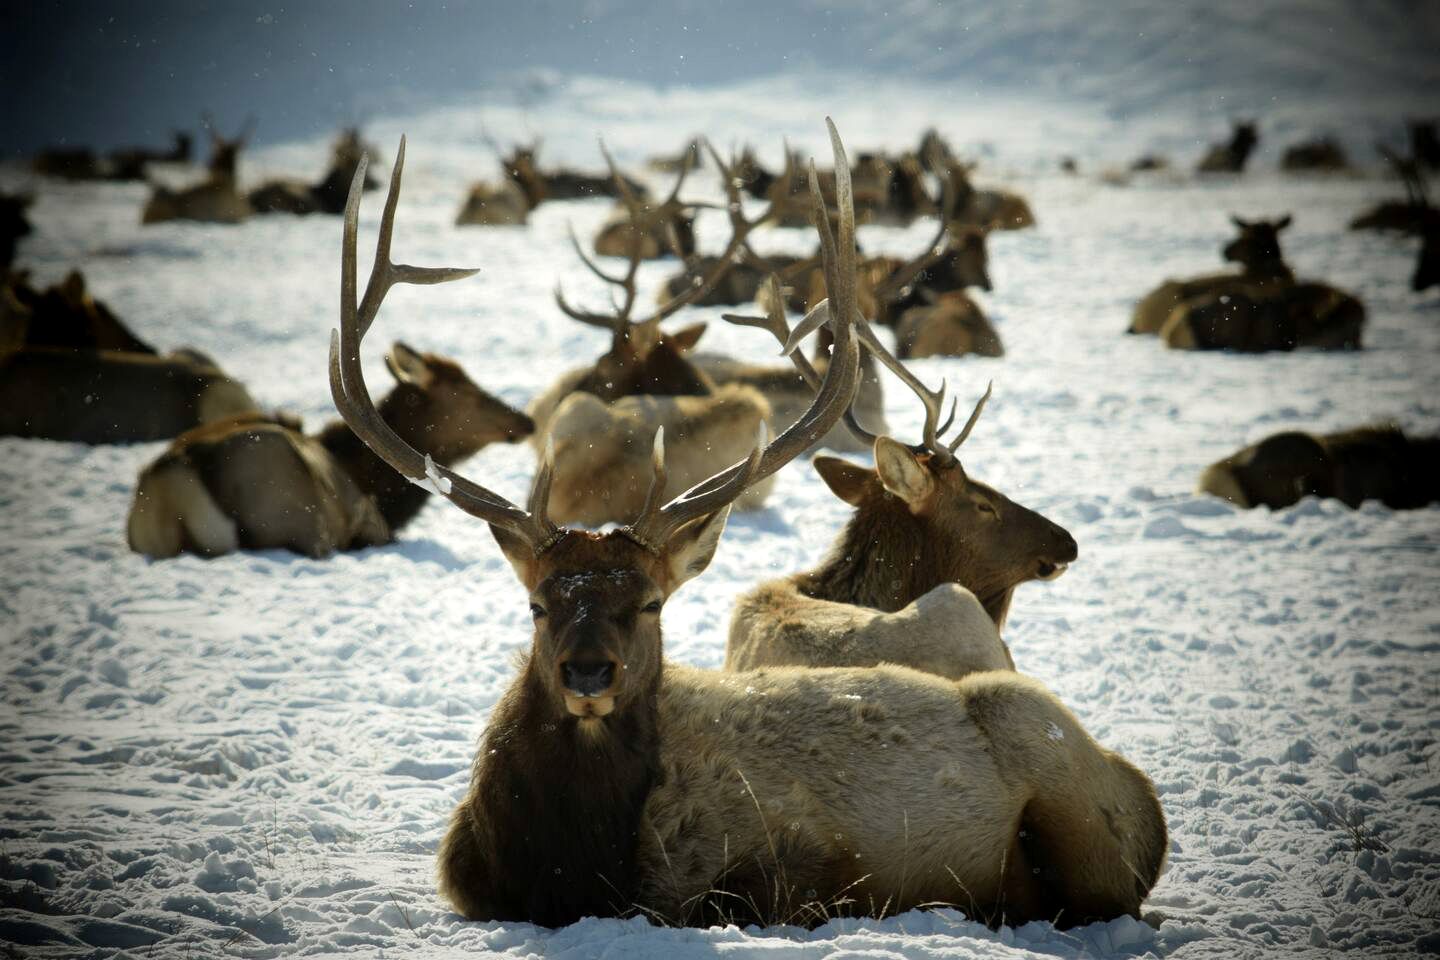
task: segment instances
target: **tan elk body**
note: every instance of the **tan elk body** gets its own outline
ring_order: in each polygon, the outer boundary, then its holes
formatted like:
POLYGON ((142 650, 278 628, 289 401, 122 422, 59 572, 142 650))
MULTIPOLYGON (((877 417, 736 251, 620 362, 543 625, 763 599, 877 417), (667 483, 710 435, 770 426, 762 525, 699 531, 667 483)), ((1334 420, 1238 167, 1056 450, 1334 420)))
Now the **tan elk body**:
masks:
MULTIPOLYGON (((467 276, 469 271, 395 266, 388 257, 404 154, 401 142, 371 281, 362 300, 356 282, 357 188, 346 216, 340 325, 331 345, 331 388, 345 421, 401 474, 433 483, 455 504, 487 524, 527 592, 535 626, 531 649, 491 716, 466 795, 456 808, 437 853, 440 892, 466 918, 564 925, 582 918, 645 912, 671 922, 743 921, 817 923, 834 913, 899 911, 945 901, 992 923, 1045 919, 1068 925, 1137 912, 1163 865, 1167 844, 1163 812, 1148 779, 1124 759, 1098 746, 1054 697, 1033 681, 1000 671, 955 682, 905 669, 784 670, 728 675, 665 665, 659 619, 665 602, 682 584, 703 572, 718 546, 730 504, 746 487, 782 468, 842 416, 857 385, 859 360, 853 283, 855 260, 848 177, 839 177, 840 239, 821 229, 835 306, 829 319, 835 356, 806 416, 764 448, 662 506, 665 457, 655 456, 652 495, 633 524, 602 534, 558 527, 548 516, 552 459, 543 458, 524 508, 427 459, 388 429, 368 397, 359 356, 361 342, 393 281, 432 283, 467 276)), ((848 169, 832 125, 837 170, 848 169)))
POLYGON ((245 220, 254 212, 249 199, 238 190, 237 167, 239 152, 249 135, 249 123, 236 139, 225 139, 210 130, 212 150, 206 178, 198 184, 176 190, 160 185, 153 186, 151 195, 142 211, 141 224, 150 224, 174 220, 186 220, 234 224, 245 220))
MULTIPOLYGON (((338 421, 311 437, 289 424, 253 417, 212 423, 180 436, 162 455, 141 471, 127 523, 127 540, 132 550, 160 559, 184 551, 212 557, 242 549, 286 549, 319 559, 341 550, 385 544, 417 513, 430 494, 426 488, 408 483, 338 421)), ((398 386, 378 404, 381 415, 396 431, 442 464, 458 463, 491 442, 520 440, 531 431, 529 419, 475 385, 453 360, 416 352, 397 342, 385 359, 398 386)))

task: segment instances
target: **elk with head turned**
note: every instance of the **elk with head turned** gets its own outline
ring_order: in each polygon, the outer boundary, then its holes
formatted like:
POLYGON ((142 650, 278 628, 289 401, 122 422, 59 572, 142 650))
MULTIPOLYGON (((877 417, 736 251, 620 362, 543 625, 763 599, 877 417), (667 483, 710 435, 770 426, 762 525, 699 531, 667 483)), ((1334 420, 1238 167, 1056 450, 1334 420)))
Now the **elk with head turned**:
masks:
POLYGON ((1199 481, 1199 491, 1219 497, 1245 509, 1262 506, 1275 510, 1290 506, 1306 496, 1338 499, 1353 509, 1372 498, 1393 509, 1415 509, 1440 500, 1440 438, 1408 435, 1396 425, 1379 425, 1322 435, 1293 431, 1271 435, 1206 468, 1199 481))
MULTIPOLYGON (((969 435, 990 395, 988 390, 953 441, 940 441, 950 423, 939 424, 945 390, 930 391, 863 326, 860 342, 919 397, 926 412, 922 443, 910 445, 865 431, 848 412, 844 425, 875 452, 875 469, 830 456, 815 457, 814 466, 834 494, 856 509, 820 568, 763 584, 740 598, 733 612, 725 668, 740 671, 769 666, 860 666, 894 663, 955 678, 980 670, 1014 668, 1000 635, 1015 589, 1025 581, 1057 579, 1078 554, 1074 539, 1062 528, 967 475, 954 453, 969 435)), ((762 327, 783 342, 791 338, 784 316, 773 309, 768 317, 726 317, 733 322, 762 327)), ((802 355, 791 356, 807 383, 818 385, 818 376, 802 355)))
POLYGON ((598 231, 593 244, 596 254, 603 256, 628 257, 633 253, 646 260, 662 258, 672 253, 683 260, 695 254, 694 218, 699 204, 681 202, 678 195, 691 168, 688 164, 680 169, 670 194, 658 205, 631 191, 603 142, 601 148, 620 197, 620 202, 598 231))
MULTIPOLYGON (((330 165, 322 179, 313 184, 294 178, 273 179, 250 191, 247 198, 255 213, 288 213, 296 215, 307 215, 315 213, 339 214, 343 212, 349 186, 362 156, 368 156, 372 149, 364 141, 358 127, 346 127, 332 144, 330 165)), ((377 188, 378 182, 368 177, 364 188, 369 190, 377 188)))
POLYGON ((357 298, 354 215, 346 217, 340 331, 331 338, 331 386, 338 409, 357 434, 404 477, 429 485, 488 526, 528 594, 535 634, 517 675, 490 715, 466 795, 451 818, 437 856, 441 894, 466 918, 560 926, 582 918, 643 913, 673 922, 731 919, 818 924, 827 912, 895 911, 947 901, 995 924, 1044 919, 1067 925, 1136 913, 1162 868, 1167 846, 1164 817, 1150 780, 1123 758, 1099 746, 1049 692, 1035 682, 1002 671, 954 682, 900 668, 758 671, 742 678, 665 664, 660 619, 667 598, 704 570, 718 546, 730 503, 751 483, 780 469, 841 417, 859 376, 853 292, 839 277, 854 273, 853 220, 842 211, 842 243, 827 235, 824 254, 833 272, 834 307, 813 318, 832 327, 836 354, 808 415, 749 457, 662 506, 664 457, 655 458, 656 492, 634 524, 603 533, 567 529, 548 518, 550 460, 542 460, 524 508, 424 457, 389 430, 368 398, 359 357, 360 344, 392 283, 444 281, 467 272, 394 266, 387 255, 403 158, 403 140, 369 287, 357 298))
MULTIPOLYGON (((320 559, 332 553, 388 543, 419 511, 431 493, 426 488, 409 483, 386 464, 341 421, 332 422, 316 435, 306 436, 296 424, 254 415, 212 423, 184 433, 140 473, 126 529, 130 549, 159 559, 185 551, 211 557, 238 550, 285 549, 320 559)), ((379 415, 404 440, 444 466, 459 463, 492 442, 515 442, 531 434, 531 420, 476 385, 452 359, 418 352, 397 341, 386 355, 387 367, 398 385, 377 404, 379 415)))
POLYGON ((1232 121, 1232 133, 1229 142, 1213 145, 1202 158, 1197 166, 1197 173, 1238 173, 1242 172, 1248 159, 1259 142, 1257 124, 1254 120, 1240 121, 1232 121))
POLYGON ((1128 332, 1134 334, 1159 333, 1177 307, 1197 298, 1214 299, 1243 287, 1277 291, 1293 284, 1295 278, 1282 253, 1279 234, 1291 225, 1289 215, 1274 221, 1260 220, 1248 221, 1232 215, 1232 221, 1240 234, 1222 247, 1222 256, 1227 261, 1241 264, 1241 272, 1204 275, 1187 280, 1167 280, 1142 298, 1135 307, 1128 332))
POLYGON ((188 220, 223 223, 237 223, 246 219, 254 212, 247 197, 238 190, 237 168, 239 153, 253 131, 253 120, 248 120, 237 137, 229 139, 220 136, 207 119, 205 126, 211 139, 211 152, 206 179, 195 185, 174 191, 160 184, 152 185, 152 194, 143 208, 141 222, 147 224, 176 220, 188 220))

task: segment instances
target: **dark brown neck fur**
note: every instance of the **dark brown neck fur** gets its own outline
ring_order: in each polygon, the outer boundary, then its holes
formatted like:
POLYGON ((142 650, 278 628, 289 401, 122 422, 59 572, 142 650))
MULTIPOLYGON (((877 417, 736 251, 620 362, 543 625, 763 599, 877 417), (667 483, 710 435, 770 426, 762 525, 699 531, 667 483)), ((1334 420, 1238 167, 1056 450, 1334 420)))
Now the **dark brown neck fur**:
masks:
MULTIPOLYGON (((316 438, 349 473, 363 492, 372 496, 393 534, 413 519, 431 495, 429 491, 409 481, 376 454, 341 421, 336 420, 326 425, 316 438)), ((423 454, 427 453, 439 464, 451 466, 474 453, 471 447, 439 448, 427 431, 444 415, 439 411, 431 411, 432 399, 413 384, 400 384, 376 404, 381 417, 404 440, 423 454)))
POLYGON ((477 847, 475 862, 484 864, 483 875, 475 877, 473 893, 493 919, 526 921, 552 927, 573 923, 584 917, 626 915, 634 910, 639 877, 635 862, 637 838, 645 800, 660 777, 657 697, 661 680, 658 669, 651 686, 603 720, 604 728, 593 734, 579 728, 580 721, 560 709, 527 660, 524 671, 496 707, 479 752, 467 806, 477 847))
POLYGON ((814 598, 872 608, 885 612, 896 612, 942 583, 955 582, 975 592, 996 625, 1003 625, 1014 586, 974 583, 972 560, 951 539, 934 532, 926 518, 915 516, 901 499, 887 492, 874 480, 820 567, 794 577, 799 592, 814 598))

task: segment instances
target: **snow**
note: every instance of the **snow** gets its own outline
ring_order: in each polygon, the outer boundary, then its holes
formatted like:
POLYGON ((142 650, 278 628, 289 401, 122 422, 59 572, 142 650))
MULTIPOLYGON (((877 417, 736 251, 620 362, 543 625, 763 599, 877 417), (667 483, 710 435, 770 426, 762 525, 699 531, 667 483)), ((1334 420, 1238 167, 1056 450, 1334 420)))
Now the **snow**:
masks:
MULTIPOLYGON (((0 438, 0 686, 6 711, 0 719, 0 936, 37 955, 136 956, 887 957, 1268 956, 1345 950, 1377 955, 1440 951, 1440 774, 1435 706, 1440 680, 1440 507, 1404 513, 1310 499, 1286 511, 1240 511, 1190 492, 1204 465, 1265 434, 1288 428, 1329 430, 1390 417, 1414 432, 1440 432, 1440 298, 1408 292, 1413 242, 1343 230, 1350 215, 1399 186, 1377 177, 1283 178, 1273 171, 1280 144, 1269 140, 1243 179, 1151 179, 1123 189, 1052 173, 1058 152, 1076 154, 1086 172, 1167 142, 1187 164, 1211 137, 1184 108, 1124 121, 1094 84, 1068 102, 1055 90, 935 108, 943 81, 883 81, 836 74, 822 86, 797 75, 702 89, 651 89, 616 80, 564 79, 527 112, 501 105, 446 107, 369 124, 388 161, 403 130, 411 143, 395 238, 398 262, 484 267, 467 282, 392 290, 364 356, 367 381, 383 392, 382 345, 392 338, 456 356, 487 389, 521 405, 564 368, 600 352, 604 335, 563 318, 550 300, 556 280, 599 303, 606 293, 568 250, 567 221, 588 237, 607 213, 604 202, 549 203, 523 228, 452 228, 468 180, 496 174, 477 139, 481 123, 500 139, 544 132, 546 158, 598 168, 597 133, 629 165, 705 129, 722 145, 749 139, 775 160, 783 135, 807 152, 825 149, 823 116, 832 114, 850 149, 908 144, 932 121, 963 147, 989 142, 979 177, 1028 195, 1040 226, 991 241, 994 293, 983 296, 1008 356, 916 362, 927 384, 946 378, 963 403, 993 378, 996 394, 961 453, 968 471, 1070 529, 1081 553, 1064 578, 1019 589, 1006 632, 1019 669, 1045 681, 1103 744, 1128 756, 1155 780, 1174 836, 1168 870, 1146 905, 1148 923, 1125 918, 1063 933, 1043 924, 991 931, 948 909, 834 922, 818 929, 660 929, 643 920, 586 920, 563 930, 460 921, 434 894, 433 851, 466 781, 476 739, 530 636, 528 601, 484 526, 435 497, 395 545, 318 561, 277 551, 148 562, 126 550, 123 526, 135 475, 163 446, 95 447, 0 438), (1297 271, 1353 290, 1368 306, 1367 350, 1356 354, 1190 355, 1122 334, 1134 299, 1166 276, 1215 269, 1231 211, 1254 217, 1295 212, 1284 246, 1297 271)), ((143 186, 43 183, 20 258, 47 282, 80 265, 93 290, 150 342, 206 349, 265 402, 301 412, 313 428, 333 414, 324 367, 339 283, 339 219, 264 217, 238 227, 137 224, 143 186)), ((711 568, 666 604, 666 653, 679 662, 719 668, 731 601, 759 579, 814 564, 847 513, 802 462, 783 471, 765 511, 733 515, 711 568)), ((488 448, 461 469, 517 501, 526 492, 534 457, 523 445, 488 448)), ((711 319, 705 347, 775 361, 766 335, 725 325, 717 308, 685 311, 674 323, 711 319)), ((326 136, 254 152, 242 172, 320 169, 326 136)), ((861 228, 866 250, 913 254, 933 229, 861 228)), ((919 436, 920 404, 887 378, 887 418, 901 437, 919 436)), ((809 249, 805 231, 765 230, 762 249, 809 249)), ((698 225, 703 249, 725 239, 724 211, 708 210, 698 225)), ((361 213, 362 257, 372 242, 382 200, 371 194, 361 213)), ((641 285, 651 292, 673 264, 642 266, 641 285)), ((695 195, 721 199, 713 174, 695 177, 695 195)))

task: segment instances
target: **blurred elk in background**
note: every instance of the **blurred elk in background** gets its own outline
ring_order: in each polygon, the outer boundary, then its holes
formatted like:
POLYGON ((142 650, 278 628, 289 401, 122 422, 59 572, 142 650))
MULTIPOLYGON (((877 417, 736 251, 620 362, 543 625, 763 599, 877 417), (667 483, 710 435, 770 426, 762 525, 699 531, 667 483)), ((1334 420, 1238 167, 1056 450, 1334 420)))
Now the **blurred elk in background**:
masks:
MULTIPOLYGON (((585 199, 604 196, 618 198, 621 194, 612 176, 583 174, 565 169, 542 171, 537 163, 541 141, 537 140, 528 145, 517 145, 501 162, 506 174, 523 192, 531 209, 548 200, 562 200, 585 199)), ((634 197, 647 196, 644 186, 626 177, 623 181, 634 197)))
POLYGON ((674 186, 668 196, 657 204, 632 192, 608 151, 602 148, 621 202, 599 230, 593 244, 596 253, 603 256, 626 257, 634 253, 642 259, 657 259, 673 253, 683 259, 694 255, 696 247, 694 229, 695 212, 700 204, 681 202, 679 193, 691 168, 685 165, 678 172, 674 186))
POLYGON ((1290 146, 1283 152, 1280 169, 1291 172, 1341 172, 1350 170, 1348 158, 1343 148, 1338 141, 1331 137, 1323 137, 1290 146))
POLYGON ((205 124, 211 140, 211 154, 205 180, 198 184, 174 191, 160 184, 152 185, 152 194, 142 212, 142 225, 175 220, 192 220, 204 222, 237 223, 247 219, 253 211, 249 201, 238 189, 237 170, 239 153, 253 131, 254 120, 248 120, 237 137, 229 140, 219 135, 207 119, 205 124))
MULTIPOLYGON (((398 474, 338 419, 313 436, 303 434, 296 423, 274 418, 245 416, 208 424, 180 435, 161 456, 141 470, 127 524, 127 540, 132 550, 157 558, 172 557, 183 551, 211 557, 243 549, 286 549, 318 559, 343 550, 388 543, 421 510, 431 491, 398 474)), ((452 467, 492 442, 516 442, 532 432, 531 420, 477 386, 452 359, 417 352, 397 341, 385 358, 397 386, 377 403, 378 415, 396 434, 439 464, 452 467)), ((353 259, 353 229, 347 249, 353 259)))
POLYGON ((20 239, 31 234, 34 228, 25 214, 34 202, 33 196, 26 194, 12 194, 0 192, 0 277, 8 270, 14 262, 20 239))
POLYGON ((122 181, 142 181, 146 179, 147 167, 151 164, 187 164, 191 161, 193 140, 188 132, 176 131, 172 134, 173 144, 168 150, 143 147, 130 147, 116 149, 107 155, 108 168, 105 172, 107 179, 122 181))
POLYGON ((26 273, 13 273, 4 279, 0 296, 0 350, 24 347, 48 347, 84 350, 105 350, 152 354, 156 351, 132 333, 106 306, 87 291, 83 274, 72 270, 61 282, 42 290, 31 285, 26 273))
POLYGON ((1197 173, 1241 173, 1259 141, 1257 123, 1252 120, 1247 121, 1232 121, 1232 131, 1230 141, 1212 146, 1202 158, 1197 166, 1197 173))
POLYGON ((1280 510, 1307 496, 1338 499, 1353 509, 1374 498, 1392 509, 1415 509, 1440 501, 1440 437, 1410 437, 1395 425, 1380 425, 1321 435, 1292 431, 1274 434, 1206 468, 1200 480, 1198 489, 1244 508, 1263 506, 1280 510))
MULTIPOLYGON (((247 199, 257 214, 282 212, 298 215, 318 213, 339 214, 343 212, 349 187, 362 158, 368 157, 373 149, 366 144, 358 127, 344 128, 332 145, 330 163, 326 173, 319 182, 312 184, 293 178, 273 179, 250 191, 247 199)), ((368 175, 363 188, 370 191, 378 186, 378 182, 368 175)))

